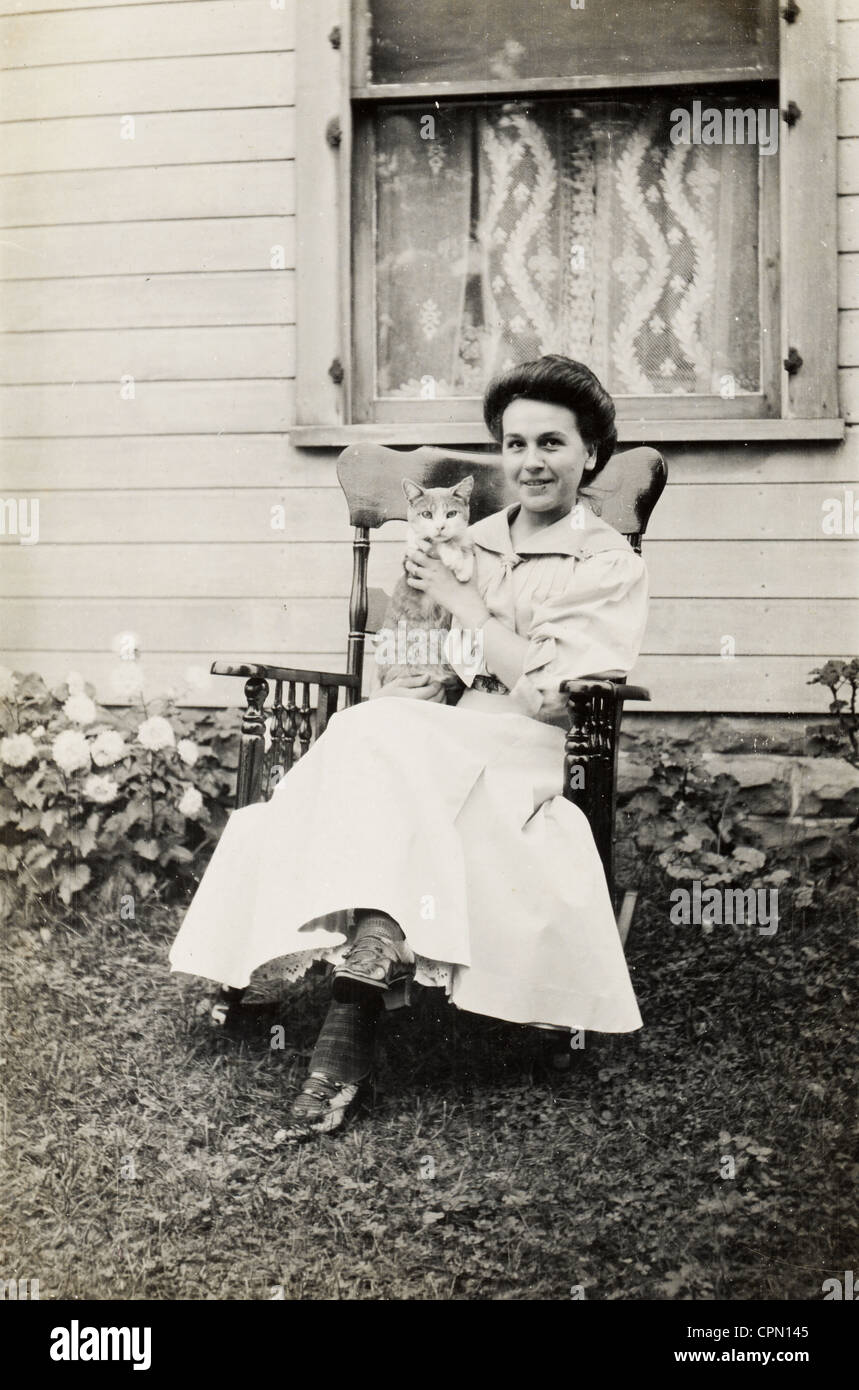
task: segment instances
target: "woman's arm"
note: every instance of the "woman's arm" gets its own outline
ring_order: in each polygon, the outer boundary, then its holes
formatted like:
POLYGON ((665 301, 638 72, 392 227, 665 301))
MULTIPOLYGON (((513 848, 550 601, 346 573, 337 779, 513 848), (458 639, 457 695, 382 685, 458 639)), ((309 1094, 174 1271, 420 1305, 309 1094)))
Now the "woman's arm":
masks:
POLYGON ((405 561, 409 585, 426 593, 429 598, 451 612, 466 633, 481 631, 485 667, 511 690, 522 675, 529 640, 509 629, 499 620, 491 615, 478 590, 475 573, 467 584, 460 582, 442 562, 424 555, 413 554, 405 561))

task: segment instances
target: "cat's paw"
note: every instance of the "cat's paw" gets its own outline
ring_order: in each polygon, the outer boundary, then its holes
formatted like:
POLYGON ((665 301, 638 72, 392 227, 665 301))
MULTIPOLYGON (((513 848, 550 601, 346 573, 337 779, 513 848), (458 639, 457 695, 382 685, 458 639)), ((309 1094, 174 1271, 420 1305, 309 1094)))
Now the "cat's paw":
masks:
POLYGON ((472 553, 465 553, 461 558, 454 570, 455 577, 462 583, 467 583, 471 580, 474 570, 474 557, 472 553))

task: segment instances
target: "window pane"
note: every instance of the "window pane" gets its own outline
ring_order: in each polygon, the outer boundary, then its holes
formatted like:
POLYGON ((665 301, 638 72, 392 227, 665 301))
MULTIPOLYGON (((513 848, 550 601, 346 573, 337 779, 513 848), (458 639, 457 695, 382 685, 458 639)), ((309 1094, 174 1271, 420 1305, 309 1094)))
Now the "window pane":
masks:
MULTIPOLYGON (((621 395, 725 395, 757 392, 761 382, 758 256, 759 164, 767 133, 777 129, 777 111, 761 110, 758 144, 673 143, 681 128, 672 113, 683 97, 653 94, 630 104, 600 100, 448 105, 435 111, 431 127, 418 107, 387 107, 376 112, 376 207, 377 397, 424 398, 480 395, 489 376, 510 364, 556 351, 588 362, 612 392, 621 395)), ((715 130, 715 117, 728 132, 726 110, 751 113, 751 97, 716 89, 701 101, 698 132, 715 130)))
POLYGON ((572 8, 568 0, 414 0, 369 0, 370 44, 368 81, 379 83, 555 78, 620 72, 754 70, 777 61, 778 0, 623 0, 586 0, 583 9, 572 8))

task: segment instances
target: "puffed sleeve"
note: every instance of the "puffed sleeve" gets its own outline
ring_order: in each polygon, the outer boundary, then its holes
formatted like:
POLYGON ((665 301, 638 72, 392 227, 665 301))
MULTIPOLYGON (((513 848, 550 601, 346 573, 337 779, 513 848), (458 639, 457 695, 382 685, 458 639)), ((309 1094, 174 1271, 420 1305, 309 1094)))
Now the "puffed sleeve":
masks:
POLYGON ((574 564, 570 583, 535 608, 528 634, 529 643, 521 676, 509 695, 530 716, 551 719, 564 712, 567 698, 558 689, 563 681, 604 673, 629 673, 637 660, 646 622, 648 589, 646 570, 642 559, 631 550, 603 550, 574 564))

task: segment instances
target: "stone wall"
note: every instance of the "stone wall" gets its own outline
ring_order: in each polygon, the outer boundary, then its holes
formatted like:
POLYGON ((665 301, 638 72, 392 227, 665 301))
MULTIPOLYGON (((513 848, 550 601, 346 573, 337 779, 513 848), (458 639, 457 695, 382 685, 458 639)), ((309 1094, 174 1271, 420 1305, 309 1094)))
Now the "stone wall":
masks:
POLYGON ((651 773, 641 740, 662 737, 712 776, 726 773, 738 781, 737 805, 746 813, 748 826, 764 849, 795 844, 811 857, 824 854, 834 834, 846 828, 859 812, 859 771, 840 758, 809 756, 808 729, 827 723, 827 717, 721 716, 664 715, 629 712, 624 719, 619 762, 619 800, 621 805, 650 779, 651 773))

